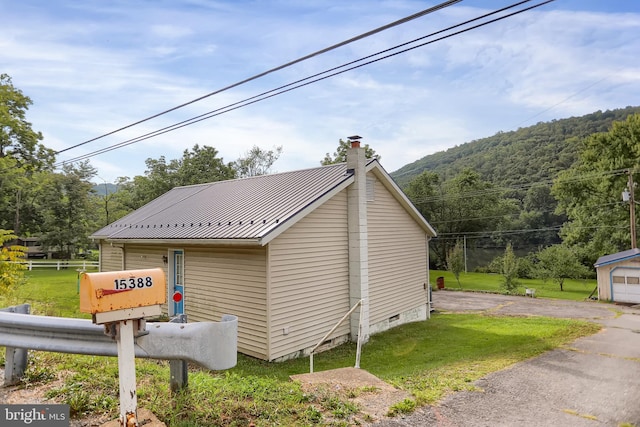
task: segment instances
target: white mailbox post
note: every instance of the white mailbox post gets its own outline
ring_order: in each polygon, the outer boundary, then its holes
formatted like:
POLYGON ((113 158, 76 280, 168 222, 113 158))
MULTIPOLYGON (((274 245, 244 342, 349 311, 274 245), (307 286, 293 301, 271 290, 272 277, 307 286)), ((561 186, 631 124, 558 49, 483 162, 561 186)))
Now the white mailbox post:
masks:
POLYGON ((94 273, 83 273, 80 282, 80 311, 92 314, 93 323, 105 325, 105 331, 114 331, 117 343, 120 395, 120 426, 137 427, 137 407, 134 334, 145 330, 144 318, 161 314, 160 304, 166 302, 166 281, 163 269, 152 269, 94 273))

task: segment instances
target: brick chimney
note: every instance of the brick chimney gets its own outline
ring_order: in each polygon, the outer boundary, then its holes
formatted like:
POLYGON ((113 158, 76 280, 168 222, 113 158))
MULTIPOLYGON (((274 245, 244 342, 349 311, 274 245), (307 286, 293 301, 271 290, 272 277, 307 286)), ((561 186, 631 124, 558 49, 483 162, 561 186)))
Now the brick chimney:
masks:
POLYGON ((347 189, 348 207, 349 272, 350 307, 354 306, 359 300, 363 300, 361 310, 355 310, 350 319, 350 325, 351 339, 355 341, 358 335, 360 318, 362 314, 362 323, 361 338, 363 343, 369 340, 369 292, 368 269, 368 240, 366 184, 366 166, 365 149, 359 146, 361 137, 356 135, 348 138, 352 146, 347 149, 347 169, 353 171, 355 180, 347 189))

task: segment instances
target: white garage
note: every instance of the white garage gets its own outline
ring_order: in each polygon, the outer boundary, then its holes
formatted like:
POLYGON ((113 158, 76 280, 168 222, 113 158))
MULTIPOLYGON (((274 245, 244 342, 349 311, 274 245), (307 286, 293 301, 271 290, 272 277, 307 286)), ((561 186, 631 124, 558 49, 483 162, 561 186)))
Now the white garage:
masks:
POLYGON ((607 300, 617 302, 636 303, 640 304, 640 249, 635 248, 629 250, 610 255, 603 256, 598 259, 595 265, 597 271, 598 295, 600 300, 607 300))

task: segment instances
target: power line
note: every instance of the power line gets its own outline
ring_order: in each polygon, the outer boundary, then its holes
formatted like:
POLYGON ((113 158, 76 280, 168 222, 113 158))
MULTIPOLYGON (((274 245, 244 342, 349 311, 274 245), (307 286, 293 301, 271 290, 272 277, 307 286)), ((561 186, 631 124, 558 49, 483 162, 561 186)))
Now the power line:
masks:
MULTIPOLYGON (((548 0, 543 2, 491 20, 470 27, 390 54, 358 65, 323 76, 321 75, 326 73, 380 54, 415 42, 415 40, 395 47, 346 64, 274 89, 203 114, 129 140, 100 149, 93 152, 57 163, 55 167, 67 163, 71 163, 82 160, 151 138, 217 116, 276 96, 358 68, 431 44, 504 19, 547 4, 556 0, 548 0), (317 76, 322 76, 312 80, 308 80, 317 76)), ((516 6, 531 0, 526 0, 499 10, 501 11, 516 6)), ((483 16, 487 16, 499 12, 497 11, 483 16)), ((416 40, 421 40, 428 36, 424 36, 416 40)), ((433 33, 438 34, 447 29, 433 33)), ((479 17, 468 22, 483 18, 479 17)), ((459 24, 450 28, 459 27, 459 24)))
MULTIPOLYGON (((466 217, 462 219, 449 220, 441 221, 428 221, 431 225, 435 226, 438 224, 444 224, 457 223, 469 221, 483 220, 488 219, 496 219, 512 217, 516 218, 523 213, 527 213, 527 211, 519 211, 521 212, 510 213, 502 215, 498 215, 478 217, 466 217)), ((608 206, 612 206, 619 207, 623 205, 623 202, 613 202, 611 203, 598 204, 598 208, 603 208, 608 206)), ((539 210, 533 211, 536 213, 554 213, 556 210, 546 209, 544 210, 539 210)), ((616 209, 608 209, 607 211, 613 212, 616 209)))
POLYGON ((59 154, 95 141, 140 124, 184 107, 233 88, 237 87, 275 72, 328 52, 394 27, 450 6, 463 0, 449 0, 442 3, 401 19, 333 45, 284 64, 260 73, 235 83, 209 93, 184 103, 117 129, 107 133, 72 146, 58 151, 54 154, 59 154))
MULTIPOLYGON (((474 232, 441 233, 433 240, 452 240, 457 239, 463 236, 467 236, 467 239, 480 238, 489 238, 494 237, 497 235, 509 235, 524 234, 532 232, 559 231, 562 229, 562 226, 556 226, 552 227, 547 227, 535 229, 525 229, 503 230, 482 231, 474 232)), ((596 230, 603 229, 627 229, 627 225, 622 226, 585 226, 577 227, 575 228, 596 230)))

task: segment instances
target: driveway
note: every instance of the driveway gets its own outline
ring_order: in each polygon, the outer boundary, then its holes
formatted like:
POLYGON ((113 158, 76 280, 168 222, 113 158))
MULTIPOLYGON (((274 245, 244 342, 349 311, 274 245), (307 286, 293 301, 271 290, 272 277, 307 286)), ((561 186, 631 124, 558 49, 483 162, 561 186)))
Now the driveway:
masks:
POLYGON ((455 427, 474 426, 618 426, 624 423, 640 427, 640 309, 592 302, 577 302, 450 291, 439 291, 432 293, 436 312, 489 312, 500 315, 534 315, 583 319, 600 323, 604 328, 597 334, 579 339, 564 349, 557 349, 482 378, 475 383, 482 391, 453 393, 436 406, 423 408, 408 416, 385 420, 374 425, 378 427, 423 426, 455 427))

